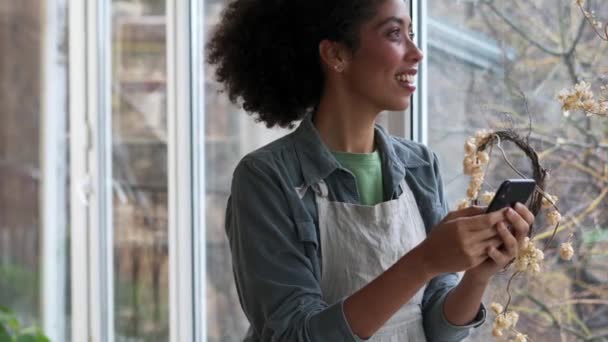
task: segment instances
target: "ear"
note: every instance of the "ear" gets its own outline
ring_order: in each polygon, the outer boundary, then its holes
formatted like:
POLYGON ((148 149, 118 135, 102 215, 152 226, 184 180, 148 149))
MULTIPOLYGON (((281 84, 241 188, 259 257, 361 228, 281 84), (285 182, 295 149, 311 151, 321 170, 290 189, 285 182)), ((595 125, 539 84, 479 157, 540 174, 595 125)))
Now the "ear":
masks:
POLYGON ((340 73, 344 71, 348 66, 348 50, 344 44, 332 41, 326 39, 319 42, 319 53, 322 63, 326 70, 340 73))

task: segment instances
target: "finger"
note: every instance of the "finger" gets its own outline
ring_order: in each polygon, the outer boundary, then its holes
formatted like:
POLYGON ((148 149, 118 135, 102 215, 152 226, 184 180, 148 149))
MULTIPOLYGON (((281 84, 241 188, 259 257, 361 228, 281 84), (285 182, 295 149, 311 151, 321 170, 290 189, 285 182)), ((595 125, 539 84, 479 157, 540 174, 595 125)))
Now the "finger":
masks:
POLYGON ((514 208, 525 221, 531 226, 535 219, 534 215, 524 204, 517 202, 514 208))
POLYGON ((498 233, 501 238, 506 250, 506 255, 512 258, 518 255, 518 242, 508 229, 504 223, 501 222, 497 224, 497 229, 498 233))
POLYGON ((486 260, 490 258, 488 257, 487 253, 484 252, 483 254, 478 257, 477 257, 474 259, 472 267, 478 266, 479 265, 486 261, 486 260))
POLYGON ((497 234, 497 236, 487 241, 487 245, 490 246, 500 249, 503 244, 503 241, 501 237, 497 234))
POLYGON ((507 265, 510 260, 509 256, 506 255, 502 253, 497 249, 494 247, 490 247, 488 250, 488 255, 497 265, 502 266, 507 265))
POLYGON ((484 255, 482 256, 487 256, 487 252, 489 247, 499 248, 503 243, 502 238, 497 234, 495 237, 485 240, 480 243, 476 243, 468 249, 472 251, 474 256, 484 255))
MULTIPOLYGON (((497 236, 498 236, 498 233, 495 227, 488 226, 485 229, 475 230, 471 232, 471 240, 476 243, 481 241, 485 241, 497 236)), ((501 241, 500 239, 497 240, 501 241)))
POLYGON ((520 216, 518 212, 513 209, 509 208, 506 213, 507 220, 512 226, 514 230, 517 237, 517 240, 522 241, 528 235, 529 229, 529 223, 521 216, 520 216))
POLYGON ((472 223, 473 229, 478 230, 493 226, 499 222, 505 220, 505 213, 508 208, 504 208, 499 210, 486 214, 485 213, 474 217, 472 223))

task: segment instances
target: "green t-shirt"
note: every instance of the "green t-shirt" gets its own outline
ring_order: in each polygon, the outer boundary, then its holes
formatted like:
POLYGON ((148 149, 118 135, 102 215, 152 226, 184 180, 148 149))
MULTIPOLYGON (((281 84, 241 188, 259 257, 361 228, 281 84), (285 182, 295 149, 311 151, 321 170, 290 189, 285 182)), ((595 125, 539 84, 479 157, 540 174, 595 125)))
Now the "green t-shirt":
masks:
POLYGON ((349 153, 332 151, 332 153, 341 165, 355 175, 357 187, 360 197, 361 204, 368 205, 375 205, 384 201, 383 190, 383 184, 381 160, 379 152, 376 150, 375 152, 362 154, 358 153, 349 153))

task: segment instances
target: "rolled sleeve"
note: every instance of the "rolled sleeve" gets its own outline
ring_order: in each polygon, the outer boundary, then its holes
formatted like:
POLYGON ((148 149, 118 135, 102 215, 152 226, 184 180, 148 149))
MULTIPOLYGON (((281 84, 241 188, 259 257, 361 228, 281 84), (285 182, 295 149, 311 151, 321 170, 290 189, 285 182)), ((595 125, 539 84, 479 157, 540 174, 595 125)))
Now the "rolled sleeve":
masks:
POLYGON ((369 341, 360 338, 352 332, 352 330, 346 319, 344 311, 344 299, 329 307, 323 312, 315 316, 311 323, 313 325, 312 332, 322 332, 322 334, 317 334, 310 340, 315 341, 353 341, 360 342, 369 341), (336 331, 336 334, 331 332, 336 331), (337 316, 340 319, 336 319, 337 316))
MULTIPOLYGON (((458 326, 451 324, 446 318, 443 309, 446 297, 452 289, 459 283, 460 279, 457 273, 446 273, 433 278, 429 283, 425 291, 422 303, 423 318, 426 337, 429 342, 447 342, 460 341, 467 337, 470 333, 471 328, 477 328, 485 322, 486 314, 486 309, 482 303, 478 312, 472 323, 462 326, 458 326)), ((445 195, 443 183, 440 171, 439 162, 436 154, 432 152, 433 162, 433 169, 435 176, 437 188, 437 193, 440 205, 434 208, 431 213, 426 213, 430 216, 427 231, 430 231, 448 212, 448 207, 445 195)))
POLYGON ((317 244, 312 241, 302 241, 296 221, 291 211, 285 184, 269 165, 261 161, 249 159, 241 161, 234 174, 231 193, 226 213, 226 231, 230 244, 233 261, 233 271, 241 305, 252 327, 252 341, 295 341, 299 342, 320 341, 363 341, 352 333, 344 314, 343 300, 330 306, 322 300, 321 288, 315 272, 315 259, 307 254, 307 244, 317 244))
POLYGON ((471 329, 481 326, 485 322, 486 316, 486 311, 485 307, 482 303, 476 316, 469 324, 460 326, 454 325, 449 322, 445 316, 443 307, 448 294, 455 287, 458 282, 458 276, 454 273, 449 273, 434 278, 428 285, 423 298, 423 318, 425 332, 428 342, 446 342, 461 341, 469 335, 471 329))

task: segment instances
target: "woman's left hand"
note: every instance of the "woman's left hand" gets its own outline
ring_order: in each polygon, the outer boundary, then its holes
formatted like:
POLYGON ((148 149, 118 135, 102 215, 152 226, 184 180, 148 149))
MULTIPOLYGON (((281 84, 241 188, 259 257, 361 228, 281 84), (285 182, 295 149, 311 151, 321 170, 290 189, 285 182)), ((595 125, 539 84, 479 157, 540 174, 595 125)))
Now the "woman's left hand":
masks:
POLYGON ((518 249, 521 244, 528 235, 529 229, 534 220, 534 216, 524 204, 517 203, 513 209, 509 209, 506 213, 506 219, 513 229, 513 233, 508 229, 504 220, 495 225, 498 235, 495 239, 500 239, 502 243, 498 248, 490 247, 488 251, 488 258, 481 264, 466 271, 468 276, 483 282, 489 281, 490 278, 509 264, 518 254, 518 249))

